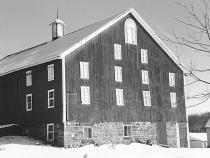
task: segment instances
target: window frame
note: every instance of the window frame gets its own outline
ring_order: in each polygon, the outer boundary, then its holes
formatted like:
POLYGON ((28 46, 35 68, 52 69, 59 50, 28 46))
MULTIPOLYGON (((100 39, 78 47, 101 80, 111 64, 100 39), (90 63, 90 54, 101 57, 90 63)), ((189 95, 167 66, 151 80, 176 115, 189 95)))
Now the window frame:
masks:
POLYGON ((115 82, 122 82, 122 67, 120 66, 114 66, 115 76, 115 82))
POLYGON ((130 18, 129 18, 125 20, 124 29, 125 39, 125 43, 130 44, 137 45, 137 26, 134 20, 130 18))
POLYGON ((115 89, 116 101, 116 105, 119 106, 124 106, 124 90, 121 88, 117 88, 115 89))
POLYGON ((89 79, 89 62, 81 61, 80 62, 80 78, 83 79, 89 79))
POLYGON ((32 111, 33 107, 32 108, 33 104, 32 93, 28 93, 30 94, 26 94, 26 111, 32 111), (28 97, 31 97, 31 102, 28 102, 28 97), (31 108, 29 108, 29 103, 31 103, 31 108))
POLYGON ((48 76, 48 81, 53 81, 55 77, 54 76, 54 72, 55 74, 54 69, 54 64, 51 64, 47 66, 48 76))
POLYGON ((54 141, 54 123, 50 123, 48 124, 47 125, 47 141, 54 141), (49 139, 49 134, 52 133, 52 137, 53 135, 52 139, 49 139), (50 129, 49 126, 52 126, 53 128, 53 130, 51 131, 48 130, 50 129))
POLYGON ((170 92, 170 101, 171 107, 176 108, 177 106, 177 97, 175 92, 170 92))
POLYGON ((90 86, 81 86, 80 88, 80 92, 81 104, 84 105, 90 105, 91 100, 90 93, 90 86))
MULTIPOLYGON (((83 139, 89 139, 93 139, 93 130, 92 126, 83 126, 83 139), (88 138, 85 137, 85 128, 91 129, 91 138, 88 137, 88 138)), ((89 130, 87 131, 89 132, 89 130)), ((88 134, 89 137, 89 133, 88 134)))
POLYGON ((52 89, 48 90, 48 108, 54 108, 55 106, 55 89, 52 89), (50 93, 53 92, 53 98, 50 98, 50 93), (53 100, 53 106, 50 106, 50 101, 53 100))
POLYGON ((114 44, 114 59, 120 61, 122 60, 122 49, 120 48, 122 48, 120 44, 114 44))
POLYGON ((141 92, 143 93, 143 102, 144 106, 149 107, 153 106, 152 105, 151 100, 151 95, 150 91, 145 91, 141 92), (145 98, 146 98, 146 99, 145 100, 145 98))
POLYGON ((176 83, 175 82, 175 73, 169 72, 169 86, 171 87, 175 87, 176 83))
MULTIPOLYGON (((123 125, 123 137, 132 137, 132 125, 123 125), (129 128, 128 127, 130 127, 130 134, 131 135, 125 135, 125 126, 126 128, 127 126, 127 131, 129 128)), ((128 133, 129 133, 129 132, 126 132, 128 133)))
POLYGON ((141 70, 142 78, 142 84, 144 84, 148 85, 149 83, 149 71, 147 70, 141 70))
POLYGON ((32 72, 33 71, 29 70, 27 71, 26 72, 26 85, 27 87, 32 86, 32 72))
POLYGON ((148 50, 146 49, 141 49, 141 63, 144 64, 148 64, 148 50))

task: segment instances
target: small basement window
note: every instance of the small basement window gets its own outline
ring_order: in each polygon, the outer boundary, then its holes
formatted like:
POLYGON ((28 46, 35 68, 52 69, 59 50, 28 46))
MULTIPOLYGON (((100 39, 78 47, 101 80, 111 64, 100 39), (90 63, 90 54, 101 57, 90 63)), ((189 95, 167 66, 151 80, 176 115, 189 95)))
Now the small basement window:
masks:
POLYGON ((126 137, 130 137, 131 135, 131 125, 124 125, 124 136, 126 137))
POLYGON ((26 72, 26 86, 31 86, 32 84, 32 74, 31 70, 27 71, 26 72))
POLYGON ((52 123, 48 124, 47 125, 47 141, 54 141, 54 124, 52 123))
POLYGON ((50 89, 52 90, 48 90, 48 108, 53 108, 55 103, 53 102, 55 102, 54 93, 54 89, 50 89))
POLYGON ((26 97, 26 111, 32 111, 32 94, 27 94, 26 97))
POLYGON ((54 80, 54 64, 50 64, 52 65, 48 65, 47 69, 48 67, 48 81, 50 81, 54 80))
POLYGON ((91 139, 92 137, 92 127, 90 126, 84 126, 83 131, 83 138, 87 139, 91 139))

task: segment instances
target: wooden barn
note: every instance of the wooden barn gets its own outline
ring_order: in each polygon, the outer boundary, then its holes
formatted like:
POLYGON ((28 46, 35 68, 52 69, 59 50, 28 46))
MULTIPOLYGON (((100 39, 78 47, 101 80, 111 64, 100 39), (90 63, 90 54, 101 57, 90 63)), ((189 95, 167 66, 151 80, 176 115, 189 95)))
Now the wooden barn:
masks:
POLYGON ((9 55, 0 60, 0 124, 18 124, 24 127, 24 134, 47 141, 58 146, 73 147, 88 143, 95 143, 99 144, 110 143, 123 143, 135 141, 142 142, 151 141, 152 144, 163 144, 172 147, 188 147, 187 138, 188 128, 186 118, 185 100, 184 91, 183 72, 173 54, 138 14, 135 10, 131 8, 121 13, 90 25, 65 35, 64 34, 64 22, 58 19, 52 23, 52 41, 47 42, 17 53, 9 55))

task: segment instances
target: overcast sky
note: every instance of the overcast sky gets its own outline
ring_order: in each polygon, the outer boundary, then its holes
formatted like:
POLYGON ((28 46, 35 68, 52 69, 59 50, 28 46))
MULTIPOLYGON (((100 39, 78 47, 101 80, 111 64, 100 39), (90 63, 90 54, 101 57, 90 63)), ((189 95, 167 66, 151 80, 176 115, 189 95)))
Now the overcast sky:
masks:
MULTIPOLYGON (((175 4, 176 0, 0 0, 0 58, 1 58, 8 54, 14 53, 44 42, 51 40, 51 29, 49 25, 56 17, 56 9, 59 8, 59 17, 66 23, 65 28, 65 34, 108 17, 128 9, 132 6, 160 37, 167 35, 169 31, 173 29, 178 32, 182 33, 185 28, 174 19, 178 17, 183 18, 186 14, 182 9, 175 4)), ((187 49, 182 51, 181 58, 184 64, 188 65, 192 59, 199 68, 210 66, 209 57, 205 56, 207 55, 197 54, 187 49)), ((208 111, 210 111, 210 101, 203 104, 192 108, 187 108, 187 113, 198 113, 208 111)), ((190 87, 186 87, 186 95, 190 95, 199 91, 202 91, 206 89, 206 85, 197 84, 190 87)), ((201 9, 202 0, 191 0, 200 11, 201 9)), ((187 106, 195 104, 195 101, 187 101, 187 106)), ((175 51, 174 47, 170 44, 166 43, 171 50, 175 51)), ((203 78, 208 78, 208 75, 202 75, 203 78)), ((186 82, 190 82, 188 78, 185 78, 186 82)))

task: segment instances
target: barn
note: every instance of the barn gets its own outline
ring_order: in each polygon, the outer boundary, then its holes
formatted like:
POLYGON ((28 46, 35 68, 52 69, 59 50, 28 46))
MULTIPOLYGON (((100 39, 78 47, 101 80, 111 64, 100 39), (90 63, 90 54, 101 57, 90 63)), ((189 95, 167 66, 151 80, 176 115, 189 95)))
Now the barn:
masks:
POLYGON ((57 18, 52 24, 52 41, 46 42, 23 51, 9 55, 0 60, 0 125, 17 124, 23 126, 23 133, 30 136, 47 141, 58 146, 71 147, 79 146, 83 144, 94 143, 100 144, 109 143, 124 143, 136 141, 143 143, 150 141, 153 144, 160 144, 167 145, 171 147, 188 147, 188 142, 187 138, 188 132, 188 127, 186 116, 184 90, 183 71, 174 55, 133 8, 131 8, 123 12, 70 33, 64 35, 64 22, 57 18))

